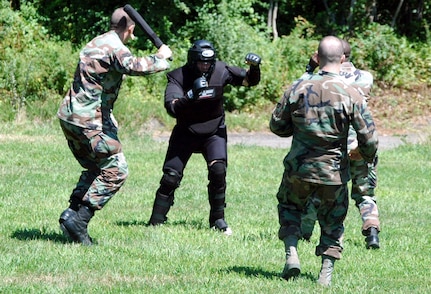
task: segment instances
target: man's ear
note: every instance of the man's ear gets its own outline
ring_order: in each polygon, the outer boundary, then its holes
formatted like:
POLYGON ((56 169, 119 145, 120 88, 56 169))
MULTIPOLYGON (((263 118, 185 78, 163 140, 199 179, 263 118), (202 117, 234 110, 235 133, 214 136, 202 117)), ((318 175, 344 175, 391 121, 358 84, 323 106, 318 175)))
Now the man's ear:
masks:
POLYGON ((346 61, 346 57, 344 53, 341 58, 341 63, 344 63, 346 61))
POLYGON ((135 27, 135 24, 131 25, 130 25, 128 29, 129 31, 130 38, 133 40, 135 39, 134 31, 135 27))

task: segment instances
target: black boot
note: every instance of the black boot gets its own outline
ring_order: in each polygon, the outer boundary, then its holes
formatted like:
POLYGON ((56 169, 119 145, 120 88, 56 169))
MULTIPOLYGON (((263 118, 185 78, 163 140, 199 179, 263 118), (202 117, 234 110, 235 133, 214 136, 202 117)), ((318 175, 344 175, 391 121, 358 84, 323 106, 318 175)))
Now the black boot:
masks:
POLYGON ((377 228, 373 227, 371 227, 363 233, 367 237, 365 238, 366 244, 366 248, 369 249, 378 249, 380 248, 379 241, 378 232, 377 228))
POLYGON ((156 193, 156 197, 154 201, 152 213, 149 221, 149 225, 154 225, 152 226, 163 224, 167 221, 167 214, 174 203, 174 198, 175 197, 162 194, 159 191, 156 193))
POLYGON ((94 210, 93 210, 86 206, 80 206, 79 210, 75 211, 70 208, 66 209, 61 215, 59 220, 61 229, 66 236, 70 238, 75 242, 80 243, 84 245, 92 245, 92 240, 88 234, 87 228, 90 220, 94 215, 94 210))

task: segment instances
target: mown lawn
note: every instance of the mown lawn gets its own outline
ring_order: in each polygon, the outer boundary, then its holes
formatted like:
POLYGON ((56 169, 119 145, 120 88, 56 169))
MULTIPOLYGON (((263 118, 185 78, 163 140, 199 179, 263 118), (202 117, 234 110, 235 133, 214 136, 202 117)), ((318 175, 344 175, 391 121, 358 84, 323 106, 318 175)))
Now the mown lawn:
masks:
POLYGON ((194 155, 187 168, 167 225, 155 228, 146 226, 161 175, 161 168, 167 144, 154 142, 148 137, 133 138, 128 135, 123 141, 125 153, 129 163, 130 176, 123 188, 102 211, 98 212, 90 224, 89 230, 97 245, 89 247, 69 243, 62 235, 58 227, 58 216, 67 206, 67 200, 81 170, 68 149, 58 127, 39 126, 32 128, 5 124, 0 133, 0 284, 0 293, 317 293, 431 293, 430 271, 431 215, 431 144, 409 145, 380 152, 378 197, 382 226, 380 250, 366 250, 358 212, 352 203, 346 222, 344 259, 337 261, 331 289, 324 289, 315 283, 320 267, 320 259, 313 254, 319 233, 317 227, 310 243, 299 243, 302 272, 297 280, 287 282, 279 277, 284 264, 283 244, 277 239, 278 226, 275 195, 282 173, 282 159, 288 150, 236 145, 229 148, 227 220, 235 233, 229 238, 208 229, 208 205, 206 191, 206 166, 200 155, 194 155))

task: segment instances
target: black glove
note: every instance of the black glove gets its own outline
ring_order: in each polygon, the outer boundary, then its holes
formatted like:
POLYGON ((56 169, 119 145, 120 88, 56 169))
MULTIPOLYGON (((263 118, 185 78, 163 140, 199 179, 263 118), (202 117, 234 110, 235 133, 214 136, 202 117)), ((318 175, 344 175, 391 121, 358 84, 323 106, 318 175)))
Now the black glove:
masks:
POLYGON ((192 100, 196 100, 200 95, 203 90, 208 87, 208 83, 205 77, 198 77, 193 83, 192 89, 188 91, 186 95, 187 97, 188 98, 192 100))
POLYGON ((306 72, 309 73, 313 73, 314 71, 319 65, 313 58, 310 58, 309 62, 306 67, 306 72))
POLYGON ((255 67, 260 65, 261 61, 261 57, 259 55, 252 53, 248 53, 245 58, 245 62, 251 66, 255 66, 255 67))

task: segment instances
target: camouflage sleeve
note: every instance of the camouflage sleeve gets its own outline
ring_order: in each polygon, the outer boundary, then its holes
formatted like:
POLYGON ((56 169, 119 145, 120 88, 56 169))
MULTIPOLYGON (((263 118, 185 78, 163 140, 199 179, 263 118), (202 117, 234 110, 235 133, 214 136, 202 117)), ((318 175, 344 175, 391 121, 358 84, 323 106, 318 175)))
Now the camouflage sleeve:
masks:
POLYGON ((115 56, 115 65, 118 71, 131 76, 146 75, 151 74, 169 69, 169 64, 166 59, 161 58, 155 54, 144 57, 139 57, 133 56, 129 49, 125 45, 122 48, 116 51, 115 56))
POLYGON ((281 100, 277 104, 274 110, 273 110, 269 125, 271 131, 275 134, 281 137, 290 137, 293 133, 293 126, 290 111, 289 102, 289 98, 292 87, 285 91, 281 100))
POLYGON ((372 116, 367 106, 366 100, 359 95, 353 102, 353 115, 351 123, 354 129, 356 130, 358 143, 359 151, 364 160, 370 163, 373 163, 378 147, 378 136, 372 116))

